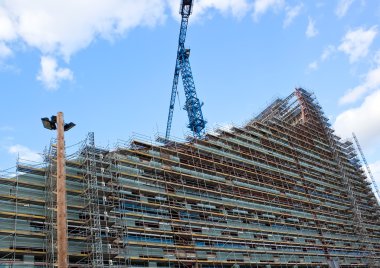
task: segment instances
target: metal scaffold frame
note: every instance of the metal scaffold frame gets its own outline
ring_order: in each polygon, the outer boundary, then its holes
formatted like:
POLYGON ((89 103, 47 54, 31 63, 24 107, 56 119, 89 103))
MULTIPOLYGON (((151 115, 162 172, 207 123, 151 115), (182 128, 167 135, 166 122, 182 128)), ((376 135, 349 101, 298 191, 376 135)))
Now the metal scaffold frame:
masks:
POLYGON ((367 254, 367 260, 369 267, 375 267, 374 260, 373 262, 372 255, 373 248, 369 241, 369 235, 363 221, 362 214, 358 204, 357 199, 354 193, 353 186, 345 168, 345 164, 343 163, 341 154, 342 154, 341 150, 338 148, 337 139, 332 130, 327 123, 328 119, 324 115, 320 108, 320 105, 312 98, 312 94, 300 88, 296 90, 296 94, 301 103, 302 108, 302 117, 305 117, 304 113, 309 112, 314 113, 320 121, 323 127, 331 149, 334 159, 338 166, 339 172, 342 177, 342 180, 345 186, 349 199, 351 203, 351 207, 353 214, 353 219, 354 227, 359 235, 359 239, 362 243, 362 247, 369 250, 371 254, 367 254))
POLYGON ((106 251, 106 258, 107 262, 104 267, 123 267, 123 266, 118 257, 121 253, 120 244, 123 238, 120 234, 122 227, 118 224, 117 217, 118 210, 120 206, 120 197, 117 174, 115 171, 115 166, 117 162, 115 158, 111 153, 109 149, 103 149, 100 155, 101 164, 100 171, 102 198, 102 205, 105 209, 103 221, 103 241, 107 244, 106 251))
POLYGON ((375 179, 372 173, 368 163, 366 159, 364 154, 357 137, 355 134, 356 133, 352 133, 354 141, 359 152, 361 156, 363 162, 368 174, 372 184, 374 188, 378 198, 378 202, 380 202, 380 192, 375 179))
POLYGON ((100 200, 97 176, 97 157, 94 137, 94 133, 90 132, 88 135, 85 146, 83 150, 84 156, 84 163, 83 165, 85 174, 84 178, 87 188, 85 191, 85 196, 87 201, 89 228, 87 229, 88 233, 88 238, 92 243, 88 243, 89 263, 90 267, 103 267, 104 263, 103 256, 103 247, 101 217, 100 207, 99 200, 100 200))
MULTIPOLYGON (((312 95, 305 91, 295 92, 283 99, 278 99, 265 111, 245 125, 217 129, 203 138, 175 139, 168 141, 163 138, 153 139, 140 135, 111 149, 96 147, 93 132, 79 147, 78 153, 68 155, 66 165, 68 237, 68 253, 70 267, 191 268, 201 267, 205 268, 320 267, 368 267, 372 258, 377 266, 380 259, 380 238, 379 215, 372 213, 377 206, 363 170, 359 169, 351 147, 337 138, 332 132, 312 95), (361 215, 362 225, 366 228, 367 237, 361 239, 352 204, 352 197, 361 215), (335 141, 335 151, 341 161, 336 160, 328 135, 335 141), (348 190, 346 180, 350 183, 351 195, 348 190), (347 178, 342 177, 341 165, 347 178)), ((0 176, 0 222, 3 226, 0 230, 0 264, 8 263, 24 265, 32 263, 36 266, 54 267, 55 257, 55 147, 53 141, 45 157, 45 165, 29 165, 18 163, 17 174, 8 178, 0 176)))
POLYGON ((47 151, 44 156, 46 165, 45 182, 46 188, 45 195, 46 202, 45 209, 45 213, 46 221, 45 226, 46 240, 45 244, 46 252, 46 256, 45 267, 51 268, 55 266, 56 260, 56 202, 56 166, 57 156, 56 139, 52 139, 49 147, 47 151))
POLYGON ((118 234, 119 227, 117 226, 115 213, 119 205, 117 186, 117 174, 113 171, 114 159, 110 154, 109 150, 100 148, 95 146, 94 133, 90 132, 81 150, 81 158, 84 177, 84 195, 86 202, 83 213, 88 225, 86 229, 86 236, 91 243, 87 243, 88 263, 89 267, 118 267, 118 261, 114 259, 119 255, 119 248, 120 238, 118 234))

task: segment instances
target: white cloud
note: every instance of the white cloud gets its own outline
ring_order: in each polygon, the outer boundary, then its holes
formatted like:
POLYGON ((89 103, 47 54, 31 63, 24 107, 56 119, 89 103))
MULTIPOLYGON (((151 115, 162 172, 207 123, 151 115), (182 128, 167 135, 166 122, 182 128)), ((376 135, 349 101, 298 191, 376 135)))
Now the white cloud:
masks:
MULTIPOLYGON (((167 16, 167 8, 171 7, 173 13, 177 18, 180 0, 79 0, 35 0, 31 1, 19 0, 0 0, 0 57, 5 57, 16 53, 20 45, 37 49, 43 55, 50 55, 56 59, 64 59, 67 63, 73 55, 88 46, 97 39, 113 40, 122 37, 132 29, 143 26, 153 27, 164 22, 167 16)), ((257 15, 265 13, 268 9, 282 6, 285 0, 238 0, 199 0, 194 2, 194 11, 192 17, 192 21, 200 16, 209 15, 208 10, 214 10, 223 14, 230 14, 236 18, 240 18, 251 12, 254 8, 257 15)), ((54 81, 45 78, 42 71, 38 77, 41 81, 54 81)), ((53 82, 48 87, 54 87, 58 85, 53 82)), ((58 78, 63 74, 58 72, 58 78)))
MULTIPOLYGON (((67 62, 72 55, 91 44, 95 39, 100 38, 111 40, 124 35, 131 29, 141 26, 152 27, 165 21, 166 17, 166 9, 168 5, 172 8, 173 14, 177 16, 180 1, 176 0, 101 0, 57 0, 53 1, 47 0, 35 0, 31 1, 19 0, 5 0, 0 2, 0 41, 17 41, 39 50, 44 54, 54 55, 56 57, 63 57, 67 62)), ((249 4, 249 0, 199 0, 194 5, 193 18, 200 16, 210 9, 214 9, 222 13, 230 13, 236 17, 242 17, 252 9, 252 4, 249 4)), ((284 0, 270 0, 276 2, 284 0)))
POLYGON ((336 117, 334 124, 334 128, 336 131, 336 133, 342 137, 351 137, 353 132, 355 132, 360 140, 362 146, 366 148, 370 148, 380 142, 380 97, 380 90, 377 90, 370 95, 366 97, 362 104, 355 108, 349 109, 343 112, 336 117))
POLYGON ((24 160, 27 160, 37 162, 41 162, 42 160, 42 159, 41 155, 22 145, 16 144, 17 145, 10 146, 8 149, 8 153, 15 155, 24 160))
POLYGON ((203 15, 206 11, 208 9, 215 9, 219 11, 223 14, 225 14, 229 12, 235 17, 240 18, 245 15, 250 9, 248 2, 245 0, 202 0, 195 4, 194 11, 194 15, 197 15, 197 11, 199 15, 203 15))
POLYGON ((336 50, 336 48, 332 45, 330 45, 326 47, 323 51, 321 55, 321 61, 325 61, 330 58, 330 57, 336 50))
MULTIPOLYGON (((191 21, 194 21, 205 15, 209 10, 215 10, 225 15, 230 14, 236 18, 240 18, 247 14, 251 10, 251 6, 249 5, 247 0, 199 0, 194 3, 192 17, 191 21)), ((178 11, 180 7, 180 1, 176 0, 167 0, 172 12, 173 17, 180 18, 178 11)))
MULTIPOLYGON (((380 160, 374 162, 370 164, 369 163, 369 167, 374 178, 379 189, 380 185, 380 160)), ((380 196, 379 197, 380 199, 380 196)))
POLYGON ((373 59, 373 63, 376 65, 379 65, 380 67, 380 50, 378 50, 375 54, 373 59))
POLYGON ((0 1, 0 40, 5 41, 9 41, 14 40, 17 36, 15 29, 15 26, 9 15, 10 15, 7 11, 7 10, 2 7, 0 1))
POLYGON ((211 129, 207 130, 207 133, 211 135, 218 136, 219 136, 218 130, 222 130, 227 132, 231 132, 233 127, 234 127, 233 123, 214 123, 211 129))
POLYGON ((317 70, 318 68, 318 62, 316 61, 311 62, 308 66, 308 69, 313 70, 317 70))
MULTIPOLYGON (((369 52, 369 48, 377 34, 377 26, 373 26, 367 30, 363 28, 359 28, 355 30, 349 30, 342 39, 341 44, 337 47, 333 45, 329 45, 325 47, 319 59, 315 60, 313 63, 319 64, 329 59, 332 55, 338 51, 341 51, 349 55, 350 62, 354 62, 361 58, 366 56, 369 52)), ((362 85, 350 90, 346 95, 341 98, 340 103, 348 103, 354 101, 370 89, 377 86, 377 79, 373 73, 377 71, 373 70, 367 75, 366 82, 362 85)), ((315 28, 314 22, 309 16, 309 22, 306 34, 309 37, 315 36, 318 32, 315 28)), ((380 49, 374 56, 373 61, 375 64, 380 66, 380 49)), ((309 69, 313 69, 314 64, 311 67, 309 64, 309 69)))
POLYGON ((315 20, 313 20, 310 16, 308 19, 308 23, 306 31, 306 36, 309 38, 315 37, 318 33, 318 31, 315 26, 315 20))
MULTIPOLYGON (((0 57, 9 57, 21 45, 34 48, 40 51, 42 55, 51 55, 57 58, 63 58, 67 63, 73 54, 87 47, 96 39, 100 38, 111 40, 124 35, 130 30, 139 26, 146 26, 151 27, 163 22, 166 16, 165 11, 166 1, 158 0, 81 0, 57 0, 53 1, 47 0, 35 0, 31 1, 19 0, 0 0, 0 57)), ((43 57, 41 61, 41 71, 37 78, 50 88, 56 88, 60 80, 73 78, 70 70, 56 68, 53 61, 43 57)))
POLYGON ((297 5, 292 7, 287 7, 286 10, 286 15, 285 19, 283 23, 283 27, 285 28, 289 26, 293 21, 300 13, 303 7, 303 4, 301 3, 297 5))
POLYGON ((348 10, 354 1, 355 0, 340 0, 338 4, 335 12, 338 17, 341 18, 345 16, 348 10))
POLYGON ((364 80, 363 83, 347 91, 345 94, 339 101, 340 104, 346 104, 354 102, 367 93, 371 91, 376 89, 380 89, 380 65, 375 68, 370 70, 366 75, 364 80))
POLYGON ((369 164, 370 169, 376 179, 380 182, 380 160, 377 161, 369 164))
POLYGON ((3 58, 4 58, 8 57, 12 55, 12 51, 11 50, 7 45, 2 42, 0 42, 0 59, 3 58))
POLYGON ((316 60, 312 62, 308 65, 308 69, 310 70, 314 70, 318 69, 320 64, 330 58, 330 57, 336 50, 336 48, 332 45, 326 46, 322 53, 319 59, 316 60))
POLYGON ((42 58, 41 56, 41 69, 37 77, 37 80, 41 81, 46 88, 50 90, 54 90, 58 88, 59 83, 65 80, 69 81, 73 80, 73 74, 71 70, 67 68, 59 68, 55 59, 51 57, 47 56, 43 56, 42 58))
MULTIPOLYGON (((193 11, 191 22, 192 21, 196 20, 208 14, 208 11, 215 10, 219 12, 224 15, 231 15, 236 18, 240 18, 244 17, 247 13, 253 11, 253 19, 258 20, 260 16, 265 14, 270 10, 277 11, 282 10, 286 7, 285 0, 216 0, 199 0, 194 2, 193 11)), ((301 4, 290 8, 289 6, 287 9, 287 18, 284 20, 288 20, 288 25, 298 15, 303 5, 301 4)), ((178 12, 180 4, 180 1, 176 0, 167 0, 172 12, 172 15, 177 18, 180 18, 178 12)))
POLYGON ((367 56, 368 52, 369 52, 369 48, 372 43, 378 32, 377 30, 377 26, 374 26, 368 29, 363 28, 359 28, 354 30, 349 30, 345 35, 338 49, 339 50, 347 54, 351 63, 355 62, 361 58, 367 56))
POLYGON ((283 0, 255 0, 254 4, 253 5, 254 11, 253 16, 255 20, 258 20, 259 17, 264 14, 271 9, 275 11, 281 10, 285 5, 285 1, 283 0))
MULTIPOLYGON (((3 32, 7 33, 8 39, 18 37, 18 40, 23 42, 32 47, 39 49, 43 54, 50 53, 55 53, 68 59, 74 53, 88 46, 96 37, 111 38, 123 34, 128 30, 141 25, 146 25, 151 26, 163 20, 164 16, 164 12, 165 2, 160 0, 141 0, 137 1, 131 0, 83 0, 79 1, 73 0, 54 0, 56 1, 42 0, 27 1, 21 0, 4 0, 0 6, 8 23, 3 32), (9 32, 14 32, 14 36, 10 36, 9 32)), ((0 33, 0 39, 5 40, 3 39, 0 33)))

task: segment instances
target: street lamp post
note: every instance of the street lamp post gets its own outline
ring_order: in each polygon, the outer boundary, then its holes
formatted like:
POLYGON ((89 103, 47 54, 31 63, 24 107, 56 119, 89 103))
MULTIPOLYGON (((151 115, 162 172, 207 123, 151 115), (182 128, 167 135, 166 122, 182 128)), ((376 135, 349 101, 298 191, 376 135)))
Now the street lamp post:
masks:
POLYGON ((68 247, 67 232, 67 215, 66 192, 66 183, 65 160, 65 149, 64 132, 67 131, 75 126, 75 124, 71 122, 67 124, 64 123, 63 113, 58 111, 57 116, 52 116, 50 120, 47 118, 41 118, 44 128, 51 130, 57 130, 57 190, 56 188, 57 196, 57 243, 58 267, 67 268, 68 266, 68 256, 67 251, 68 247))

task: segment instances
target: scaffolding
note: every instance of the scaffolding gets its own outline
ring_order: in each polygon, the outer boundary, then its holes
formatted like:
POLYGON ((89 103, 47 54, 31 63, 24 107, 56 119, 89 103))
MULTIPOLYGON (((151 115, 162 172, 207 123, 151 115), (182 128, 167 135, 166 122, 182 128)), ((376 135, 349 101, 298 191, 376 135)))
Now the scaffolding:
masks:
POLYGON ((94 133, 90 132, 80 151, 81 160, 81 165, 83 169, 83 182, 85 187, 84 191, 85 205, 82 216, 85 220, 86 232, 86 237, 89 242, 87 245, 87 259, 89 267, 114 267, 115 257, 119 254, 118 227, 115 226, 117 218, 115 214, 118 204, 116 178, 112 166, 113 159, 109 156, 110 151, 95 146, 94 133))
MULTIPOLYGON (((355 231, 359 234, 359 238, 363 249, 367 249, 371 252, 365 254, 368 255, 367 262, 369 267, 375 267, 372 257, 371 257, 373 249, 372 245, 369 242, 369 235, 363 221, 361 210, 359 207, 357 199, 354 192, 354 185, 352 184, 345 166, 344 160, 342 157, 342 152, 339 146, 337 141, 338 137, 333 134, 333 130, 328 126, 328 119, 324 115, 319 105, 309 92, 302 89, 296 89, 296 94, 299 99, 301 103, 302 108, 302 114, 307 113, 312 113, 312 116, 308 117, 316 116, 316 117, 322 125, 324 130, 334 158, 338 166, 341 177, 349 198, 351 204, 351 208, 353 213, 353 220, 355 231)), ((305 118, 305 115, 301 116, 305 118)))
MULTIPOLYGON (((352 143, 343 142, 334 134, 313 95, 302 89, 298 89, 284 99, 278 99, 254 119, 244 125, 218 129, 200 140, 189 137, 185 140, 159 138, 155 140, 138 134, 128 141, 122 141, 113 149, 96 146, 93 133, 89 133, 87 140, 80 144, 76 154, 70 155, 67 160, 67 183, 69 262, 71 267, 142 267, 193 268, 314 267, 380 267, 380 245, 379 206, 363 171, 357 164, 358 159, 352 150, 352 143)), ((55 262, 55 205, 54 201, 55 149, 54 140, 45 156, 46 163, 42 166, 18 164, 18 175, 0 179, 0 221, 9 222, 8 229, 0 230, 0 263, 34 263, 34 267, 53 267, 55 262), (9 189, 17 186, 18 190, 9 195, 9 189)))
POLYGON ((102 267, 104 263, 103 258, 103 250, 102 231, 100 205, 101 207, 97 174, 97 158, 100 158, 96 153, 95 143, 94 138, 94 132, 88 134, 88 139, 84 151, 85 156, 84 165, 84 175, 85 183, 87 183, 87 188, 85 191, 85 197, 88 203, 87 203, 89 227, 88 230, 88 237, 91 241, 91 243, 88 243, 88 253, 90 254, 89 261, 90 267, 102 267))
POLYGON ((352 133, 354 141, 358 150, 360 154, 364 165, 366 169, 372 184, 372 185, 374 188, 378 198, 380 201, 380 192, 374 177, 372 173, 368 163, 365 157, 359 142, 357 136, 356 137, 355 133, 352 133))
POLYGON ((44 154, 45 160, 47 164, 45 170, 45 188, 46 186, 45 197, 46 202, 45 209, 45 215, 46 221, 45 228, 46 240, 45 245, 46 255, 45 266, 48 268, 53 268, 56 262, 56 202, 56 168, 57 154, 56 141, 57 140, 53 139, 50 144, 48 151, 44 154))

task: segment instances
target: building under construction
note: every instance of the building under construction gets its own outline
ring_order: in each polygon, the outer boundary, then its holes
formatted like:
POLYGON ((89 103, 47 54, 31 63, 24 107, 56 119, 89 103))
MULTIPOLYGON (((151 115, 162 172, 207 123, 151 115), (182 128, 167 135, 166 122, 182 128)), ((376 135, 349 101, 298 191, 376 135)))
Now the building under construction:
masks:
MULTIPOLYGON (((314 96, 303 89, 297 89, 286 98, 276 100, 259 115, 244 126, 217 130, 201 138, 189 138, 183 142, 161 138, 152 141, 136 139, 112 149, 97 148, 92 132, 74 155, 68 157, 66 164, 69 254, 70 267, 179 267, 214 268, 283 267, 380 267, 380 241, 379 206, 351 142, 342 140, 335 135, 314 96)), ((45 155, 45 163, 36 166, 18 163, 16 175, 0 178, 0 267, 54 267, 56 262, 56 146, 53 141, 45 155)))

